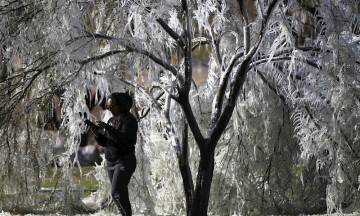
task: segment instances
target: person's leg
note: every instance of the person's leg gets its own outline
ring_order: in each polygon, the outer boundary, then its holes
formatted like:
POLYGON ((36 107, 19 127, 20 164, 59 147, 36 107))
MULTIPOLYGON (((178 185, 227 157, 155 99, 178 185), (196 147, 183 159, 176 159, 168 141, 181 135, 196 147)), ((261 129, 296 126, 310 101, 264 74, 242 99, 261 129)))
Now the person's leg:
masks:
MULTIPOLYGON (((108 165, 107 167, 107 171, 110 182, 111 186, 112 185, 112 181, 114 174, 115 169, 115 165, 113 166, 108 165)), ((111 194, 112 196, 112 191, 111 194)))
POLYGON ((112 181, 114 173, 114 169, 109 169, 108 167, 108 171, 107 169, 108 173, 108 175, 110 182, 111 184, 112 182, 112 181))
POLYGON ((133 173, 134 173, 136 166, 136 161, 135 156, 131 157, 128 157, 124 158, 123 162, 117 165, 113 175, 112 182, 112 196, 119 210, 123 216, 130 216, 132 213, 131 205, 130 203, 128 191, 128 184, 133 173))

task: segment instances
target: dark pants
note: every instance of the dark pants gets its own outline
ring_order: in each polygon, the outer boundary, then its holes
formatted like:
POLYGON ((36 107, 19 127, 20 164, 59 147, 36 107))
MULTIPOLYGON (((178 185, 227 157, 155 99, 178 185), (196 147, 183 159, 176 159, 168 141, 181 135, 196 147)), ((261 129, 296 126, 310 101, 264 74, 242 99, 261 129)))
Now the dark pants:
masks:
POLYGON ((118 162, 114 163, 108 163, 107 167, 112 189, 111 188, 111 193, 112 197, 120 212, 124 216, 132 216, 132 211, 128 191, 128 184, 133 173, 134 173, 136 166, 136 156, 132 153, 123 156, 118 162))

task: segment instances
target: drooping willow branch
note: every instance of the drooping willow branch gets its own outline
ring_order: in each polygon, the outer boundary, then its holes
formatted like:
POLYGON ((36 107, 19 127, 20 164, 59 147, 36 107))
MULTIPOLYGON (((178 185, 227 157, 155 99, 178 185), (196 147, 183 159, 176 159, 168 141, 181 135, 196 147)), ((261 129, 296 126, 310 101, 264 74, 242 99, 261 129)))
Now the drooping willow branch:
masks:
POLYGON ((185 44, 184 40, 172 29, 160 18, 157 18, 156 20, 169 35, 178 43, 182 50, 184 50, 186 45, 185 44))
MULTIPOLYGON (((230 85, 230 89, 229 96, 226 102, 225 106, 223 110, 216 110, 212 113, 218 112, 222 112, 217 119, 213 119, 216 121, 210 129, 209 133, 211 142, 209 148, 215 148, 218 141, 231 117, 234 108, 236 103, 237 98, 245 80, 251 60, 257 51, 259 47, 264 36, 265 31, 267 24, 274 9, 278 2, 278 0, 273 0, 269 5, 263 17, 263 21, 261 23, 260 33, 253 47, 246 53, 242 62, 237 68, 234 75, 233 79, 230 85)), ((225 94, 220 98, 215 98, 221 101, 225 98, 225 94)), ((222 88, 226 88, 224 85, 222 88)))
POLYGON ((169 63, 165 61, 165 60, 158 57, 149 51, 141 47, 137 44, 135 43, 141 43, 138 41, 132 41, 113 37, 98 33, 88 33, 83 37, 91 37, 103 39, 116 42, 117 43, 124 47, 125 47, 126 51, 138 53, 146 56, 154 62, 158 64, 164 68, 165 69, 171 72, 173 76, 177 77, 178 80, 180 84, 184 84, 184 80, 183 78, 178 72, 176 68, 169 63))
POLYGON ((245 44, 244 50, 245 54, 248 53, 250 44, 250 32, 249 19, 247 9, 246 1, 242 0, 238 0, 238 4, 241 12, 241 17, 244 23, 245 28, 244 29, 244 46, 245 44))
POLYGON ((127 50, 113 50, 111 51, 110 51, 100 55, 91 57, 83 60, 78 60, 77 62, 81 64, 87 64, 87 63, 103 59, 107 57, 121 53, 127 52, 127 50))
MULTIPOLYGON (((282 92, 277 91, 275 87, 267 80, 261 71, 257 70, 256 71, 258 75, 259 75, 261 79, 269 88, 274 93, 279 96, 283 103, 287 104, 286 100, 286 96, 281 93, 282 92)), ((340 129, 340 133, 343 137, 345 141, 345 143, 355 158, 359 159, 360 157, 358 153, 357 153, 352 145, 350 140, 346 135, 342 129, 341 127, 340 129)), ((317 130, 321 130, 321 126, 316 119, 313 114, 309 105, 309 104, 304 103, 304 108, 311 121, 312 121, 317 129, 317 130)), ((326 139, 335 146, 339 146, 339 143, 330 136, 326 134, 325 135, 326 139)), ((308 64, 312 66, 314 65, 312 64, 308 64)), ((294 85, 294 82, 290 84, 294 85)), ((299 93, 297 93, 299 97, 300 97, 299 93)), ((330 101, 326 102, 329 103, 329 102, 330 101)))

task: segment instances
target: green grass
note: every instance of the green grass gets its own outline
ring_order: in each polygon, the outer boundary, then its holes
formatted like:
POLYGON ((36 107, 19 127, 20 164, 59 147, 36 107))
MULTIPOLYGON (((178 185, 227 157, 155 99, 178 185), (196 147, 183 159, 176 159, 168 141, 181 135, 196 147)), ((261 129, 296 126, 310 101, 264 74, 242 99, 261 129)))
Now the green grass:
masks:
MULTIPOLYGON (((90 195, 91 191, 94 191, 98 189, 98 184, 95 178, 91 176, 87 177, 86 174, 94 170, 95 169, 91 166, 86 166, 88 167, 82 167, 82 175, 80 174, 80 170, 78 167, 74 167, 72 171, 73 176, 74 174, 75 182, 81 186, 84 191, 84 197, 90 195)), ((53 176, 54 171, 52 167, 49 167, 46 174, 45 178, 42 180, 41 187, 47 188, 51 188, 60 187, 57 184, 61 174, 60 170, 54 175, 53 176)))

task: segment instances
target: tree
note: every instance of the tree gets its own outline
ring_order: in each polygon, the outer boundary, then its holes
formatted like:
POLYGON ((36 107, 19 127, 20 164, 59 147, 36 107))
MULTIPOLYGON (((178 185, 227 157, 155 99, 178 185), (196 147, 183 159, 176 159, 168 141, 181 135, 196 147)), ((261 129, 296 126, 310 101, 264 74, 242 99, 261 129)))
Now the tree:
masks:
MULTIPOLYGON (((37 122, 40 127, 44 121, 42 114, 51 95, 63 88, 63 126, 67 131, 68 152, 75 151, 79 143, 80 136, 86 129, 81 123, 79 112, 88 112, 84 99, 88 86, 95 86, 101 95, 126 87, 134 93, 139 108, 142 103, 158 110, 149 114, 152 120, 144 116, 143 126, 155 127, 150 121, 163 121, 166 129, 163 133, 172 144, 179 162, 183 183, 187 215, 207 215, 214 174, 215 158, 227 152, 224 160, 239 162, 239 166, 250 171, 236 171, 236 166, 227 169, 241 174, 240 178, 218 171, 215 177, 228 175, 225 183, 236 182, 237 199, 244 205, 230 211, 265 213, 268 206, 272 206, 274 214, 287 212, 286 206, 294 200, 300 200, 301 195, 289 197, 287 189, 292 188, 303 193, 307 190, 318 192, 319 198, 325 198, 328 212, 338 209, 346 202, 354 203, 357 198, 357 178, 359 174, 355 165, 359 158, 357 121, 359 117, 359 62, 358 57, 359 11, 357 2, 349 0, 338 3, 334 1, 216 1, 100 1, 96 2, 79 1, 71 2, 55 1, 17 1, 1 3, 1 12, 4 18, 1 23, 2 45, 1 102, 0 119, 3 156, 7 155, 9 160, 1 165, 6 168, 14 163, 23 174, 30 162, 43 166, 38 151, 41 147, 43 132, 31 125, 37 122), (205 50, 208 75, 206 85, 198 86, 193 82, 195 63, 194 51, 205 50), (300 176, 314 177, 314 170, 325 173, 319 175, 322 181, 302 190, 300 184, 287 185, 281 181, 281 175, 291 178, 300 177, 303 187, 307 181, 300 176), (194 142, 199 155, 194 165, 187 160, 188 148, 195 149, 194 142), (275 178, 272 170, 283 168, 295 174, 287 175, 285 171, 275 178), (19 163, 13 152, 25 156, 26 163, 19 163), (231 148, 239 152, 235 159, 228 155, 231 148), (197 169, 195 185, 191 172, 195 165, 197 169), (147 82, 140 82, 141 73, 146 74, 147 82), (261 156, 250 153, 250 149, 261 152, 261 156), (252 197, 250 193, 259 194, 261 198, 252 197), (349 191, 356 194, 350 197, 345 194, 349 191), (16 149, 16 142, 25 147, 16 149), (278 148, 289 142, 285 149, 278 148), (191 132, 188 137, 187 126, 191 132)), ((22 183, 31 181, 17 175, 19 184, 13 190, 25 191, 30 186, 22 183)), ((11 182, 13 173, 6 169, 1 174, 5 182, 11 182)), ((3 200, 8 189, 4 186, 0 194, 3 200)), ((65 204, 75 199, 68 192, 65 204)), ((31 170, 31 174, 38 179, 39 170, 31 170)), ((70 173, 65 169, 64 179, 70 179, 70 173)), ((65 191, 73 190, 71 183, 65 191)), ((144 130, 141 135, 152 135, 144 130)), ((319 212, 318 206, 312 211, 319 212)), ((299 207, 299 212, 303 212, 304 208, 299 207)))

